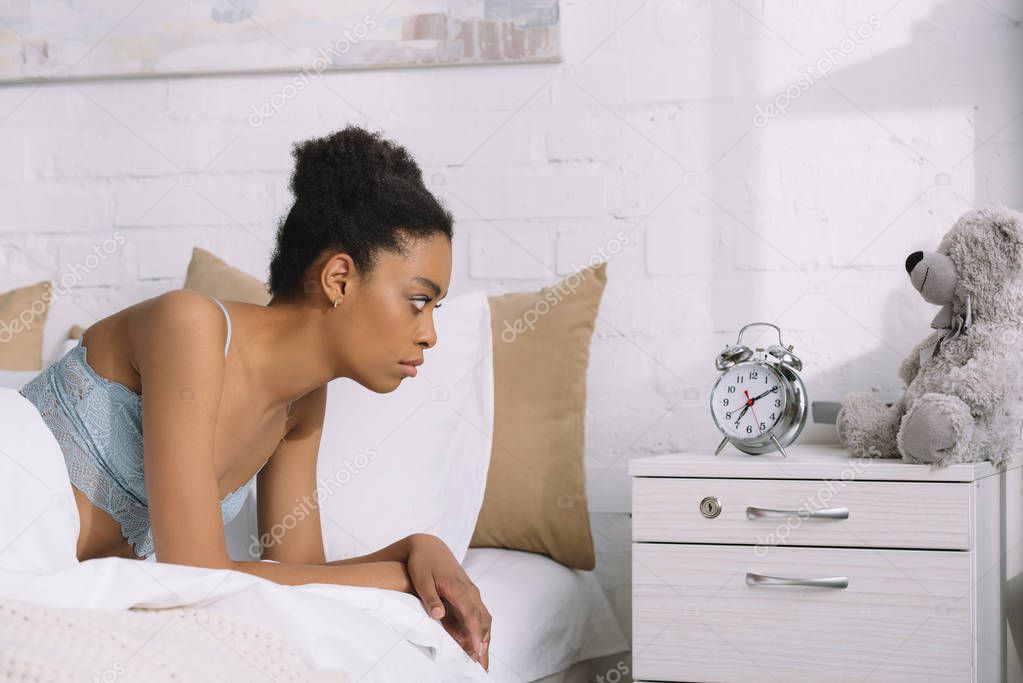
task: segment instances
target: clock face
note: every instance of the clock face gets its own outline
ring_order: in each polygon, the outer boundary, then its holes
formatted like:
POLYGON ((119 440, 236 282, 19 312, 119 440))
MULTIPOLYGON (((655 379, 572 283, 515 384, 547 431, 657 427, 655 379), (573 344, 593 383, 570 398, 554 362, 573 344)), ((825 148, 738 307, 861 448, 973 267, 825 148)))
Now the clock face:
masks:
POLYGON ((785 413, 787 396, 783 382, 778 372, 768 365, 754 362, 738 364, 724 371, 712 390, 711 399, 712 414, 716 423, 725 435, 737 440, 748 441, 766 440, 769 434, 785 413))

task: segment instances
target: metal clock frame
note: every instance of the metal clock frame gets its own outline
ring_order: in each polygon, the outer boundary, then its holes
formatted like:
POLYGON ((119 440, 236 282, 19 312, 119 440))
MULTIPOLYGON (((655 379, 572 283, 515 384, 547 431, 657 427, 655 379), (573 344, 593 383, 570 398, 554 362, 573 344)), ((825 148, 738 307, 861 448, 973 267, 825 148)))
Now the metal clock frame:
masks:
POLYGON ((712 419, 724 437, 715 450, 715 456, 730 442, 740 451, 753 455, 763 454, 776 449, 787 457, 784 446, 792 443, 798 436, 805 425, 809 403, 804 383, 796 371, 803 369, 801 360, 792 353, 792 346, 783 346, 780 328, 770 323, 749 323, 740 330, 736 344, 725 349, 717 358, 716 367, 723 373, 716 381, 710 393, 710 406, 712 419), (721 381, 727 377, 728 372, 736 368, 753 365, 769 367, 780 375, 786 394, 786 402, 783 414, 768 431, 750 439, 742 439, 731 436, 722 428, 714 412, 714 393, 721 381), (765 324, 777 330, 779 344, 770 346, 764 354, 764 349, 756 348, 760 355, 740 344, 743 333, 748 327, 765 324))

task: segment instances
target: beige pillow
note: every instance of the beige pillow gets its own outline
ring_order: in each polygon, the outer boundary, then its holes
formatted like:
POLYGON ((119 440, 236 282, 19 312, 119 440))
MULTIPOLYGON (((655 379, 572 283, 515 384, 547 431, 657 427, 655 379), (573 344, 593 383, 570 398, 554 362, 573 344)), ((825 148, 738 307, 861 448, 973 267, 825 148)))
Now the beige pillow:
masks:
POLYGON ((245 302, 260 305, 269 303, 271 296, 265 284, 256 278, 230 265, 212 253, 199 247, 194 247, 183 288, 195 290, 218 299, 245 302))
POLYGON ((42 352, 44 328, 52 297, 52 281, 47 280, 31 285, 0 294, 0 369, 27 371, 42 369, 42 352))
POLYGON ((595 559, 585 488, 584 457, 584 426, 589 348, 600 300, 606 283, 606 262, 594 267, 589 267, 537 292, 508 293, 489 297, 494 351, 494 427, 492 451, 483 504, 470 547, 500 547, 545 554, 570 568, 594 569, 595 559))

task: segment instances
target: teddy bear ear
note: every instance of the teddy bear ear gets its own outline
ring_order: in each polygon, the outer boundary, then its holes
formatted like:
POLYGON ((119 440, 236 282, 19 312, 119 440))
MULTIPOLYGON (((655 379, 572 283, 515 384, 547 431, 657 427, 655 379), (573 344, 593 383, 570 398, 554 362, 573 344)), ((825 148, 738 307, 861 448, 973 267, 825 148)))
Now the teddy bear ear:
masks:
POLYGON ((1023 246, 1023 215, 1005 207, 993 207, 990 211, 990 218, 996 236, 1003 245, 1017 251, 1023 246))

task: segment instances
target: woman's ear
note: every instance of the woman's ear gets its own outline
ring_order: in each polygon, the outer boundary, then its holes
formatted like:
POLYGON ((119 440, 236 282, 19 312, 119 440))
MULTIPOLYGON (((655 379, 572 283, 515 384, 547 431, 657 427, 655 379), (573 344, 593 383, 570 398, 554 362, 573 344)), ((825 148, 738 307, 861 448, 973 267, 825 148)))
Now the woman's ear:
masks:
POLYGON ((338 252, 329 257, 321 268, 320 279, 320 284, 332 303, 338 299, 343 299, 348 292, 348 286, 355 273, 354 261, 348 253, 338 252))

